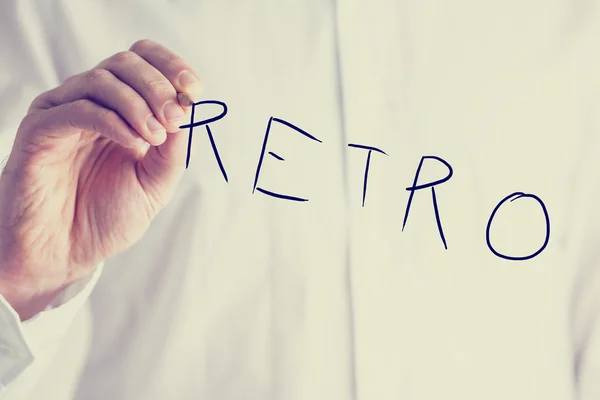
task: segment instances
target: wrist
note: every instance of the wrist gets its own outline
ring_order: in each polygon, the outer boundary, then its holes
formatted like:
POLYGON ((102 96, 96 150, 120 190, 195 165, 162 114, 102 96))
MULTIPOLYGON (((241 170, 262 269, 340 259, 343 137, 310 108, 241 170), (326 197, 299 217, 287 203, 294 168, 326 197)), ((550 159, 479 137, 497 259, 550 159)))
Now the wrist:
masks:
POLYGON ((17 313, 22 321, 30 319, 47 308, 60 292, 69 285, 65 282, 60 283, 58 282, 44 282, 31 278, 18 277, 7 274, 2 274, 0 270, 0 293, 8 303, 17 313))

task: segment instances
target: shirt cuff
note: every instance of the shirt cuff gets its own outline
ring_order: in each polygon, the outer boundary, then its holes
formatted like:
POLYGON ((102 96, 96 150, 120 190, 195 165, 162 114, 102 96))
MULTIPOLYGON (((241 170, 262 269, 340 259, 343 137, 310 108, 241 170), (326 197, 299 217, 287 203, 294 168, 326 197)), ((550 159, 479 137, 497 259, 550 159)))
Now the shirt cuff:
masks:
POLYGON ((104 263, 100 263, 92 274, 77 281, 70 285, 61 292, 46 309, 27 321, 21 322, 17 313, 0 294, 0 393, 28 367, 33 363, 36 357, 42 350, 46 346, 61 339, 64 335, 77 314, 89 297, 101 274, 104 263))

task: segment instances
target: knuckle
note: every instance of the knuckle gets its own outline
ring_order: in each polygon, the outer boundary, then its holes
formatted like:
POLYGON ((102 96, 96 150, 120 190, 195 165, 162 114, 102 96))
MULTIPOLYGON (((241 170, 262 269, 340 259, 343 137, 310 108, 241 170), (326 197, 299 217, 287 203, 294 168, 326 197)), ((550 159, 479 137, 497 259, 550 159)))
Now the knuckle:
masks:
POLYGON ((119 118, 117 114, 113 110, 102 108, 97 112, 98 120, 98 124, 104 126, 110 130, 114 130, 118 124, 119 118))
POLYGON ((94 131, 103 135, 104 136, 108 135, 111 136, 118 131, 118 118, 117 114, 113 111, 108 109, 100 109, 97 114, 97 118, 93 122, 93 127, 94 131))
POLYGON ((119 64, 129 63, 133 58, 139 57, 134 52, 130 51, 121 51, 110 57, 110 63, 119 64))
POLYGON ((148 49, 154 46, 154 42, 152 40, 146 39, 142 39, 137 41, 130 47, 130 51, 134 52, 143 51, 148 49))
POLYGON ((70 127, 74 129, 78 129, 77 125, 74 118, 77 115, 83 113, 88 106, 88 101, 84 99, 80 99, 64 105, 61 111, 63 114, 61 117, 68 123, 70 127))
POLYGON ((89 107, 89 105, 90 101, 86 99, 78 99, 66 105, 65 110, 66 113, 80 113, 84 112, 87 107, 89 107))
POLYGON ((109 109, 103 108, 101 108, 98 112, 98 116, 100 120, 109 122, 109 121, 113 120, 116 116, 115 112, 109 109))
POLYGON ((107 81, 108 80, 112 77, 112 73, 106 69, 102 68, 94 68, 85 73, 85 80, 86 80, 91 83, 98 83, 102 84, 102 83, 107 81))
POLYGON ((48 98, 48 92, 43 92, 45 93, 40 94, 34 98, 28 110, 28 114, 33 112, 36 110, 40 110, 49 108, 52 106, 48 98))
POLYGON ((102 108, 97 109, 92 107, 94 106, 93 102, 87 99, 78 99, 68 104, 64 109, 66 116, 65 118, 73 128, 76 128, 76 124, 74 118, 75 115, 86 113, 88 116, 92 110, 94 116, 91 122, 93 126, 93 130, 96 132, 103 132, 110 129, 116 125, 118 117, 116 113, 110 109, 102 108))
POLYGON ((170 82, 165 79, 148 79, 144 81, 144 85, 148 92, 156 96, 161 98, 173 95, 174 97, 175 91, 173 87, 170 82))
POLYGON ((163 54, 160 56, 160 60, 163 65, 165 65, 168 70, 176 72, 180 72, 187 69, 184 62, 179 56, 171 54, 163 54))

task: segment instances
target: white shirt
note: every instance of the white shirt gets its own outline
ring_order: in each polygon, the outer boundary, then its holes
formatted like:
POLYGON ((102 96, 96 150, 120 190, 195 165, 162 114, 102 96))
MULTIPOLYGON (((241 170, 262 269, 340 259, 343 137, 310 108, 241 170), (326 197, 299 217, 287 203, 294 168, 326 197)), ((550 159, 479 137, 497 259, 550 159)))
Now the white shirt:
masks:
MULTIPOLYGON (((235 1, 5 1, 0 5, 0 151, 7 156, 16 129, 32 98, 143 38, 159 41, 187 60, 203 78, 205 100, 219 100, 227 104, 228 114, 210 125, 229 182, 225 182, 204 128, 195 128, 191 162, 172 202, 159 214, 143 238, 127 251, 104 262, 91 278, 73 285, 51 308, 22 324, 4 299, 0 304, 0 399, 346 399, 369 400, 497 399, 592 400, 600 397, 600 280, 598 258, 600 215, 596 208, 600 179, 600 3, 564 0, 445 1, 441 0, 235 1), (525 256, 543 247, 547 225, 540 205, 532 196, 504 202, 494 215, 487 245, 485 229, 495 207, 507 196, 518 191, 538 196, 548 211, 550 230, 547 246, 531 260, 513 261, 494 255, 525 256), (431 188, 415 189, 404 230, 403 225, 412 187, 446 178, 450 170, 441 161, 423 156, 438 156, 452 167, 452 177, 434 188, 441 229, 436 221, 431 188), (365 201, 362 205, 367 151, 348 144, 377 147, 371 153, 365 201), (256 187, 254 182, 270 117, 272 121, 256 187), (274 198, 257 189, 308 199, 302 202, 274 198), (313 140, 279 121, 290 122, 320 141, 313 140)), ((220 113, 219 106, 197 106, 197 121, 220 113)))

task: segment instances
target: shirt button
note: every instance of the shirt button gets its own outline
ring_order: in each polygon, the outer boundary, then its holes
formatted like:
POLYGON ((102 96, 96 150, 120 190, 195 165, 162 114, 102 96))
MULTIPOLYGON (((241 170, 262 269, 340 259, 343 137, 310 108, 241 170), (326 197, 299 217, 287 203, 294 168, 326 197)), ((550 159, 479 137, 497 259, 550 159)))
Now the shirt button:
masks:
POLYGON ((0 343, 0 357, 5 357, 9 359, 13 359, 13 360, 17 359, 17 355, 16 352, 5 344, 4 343, 0 343))

